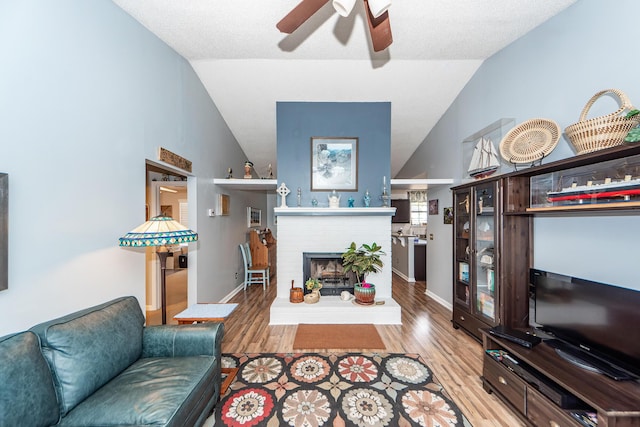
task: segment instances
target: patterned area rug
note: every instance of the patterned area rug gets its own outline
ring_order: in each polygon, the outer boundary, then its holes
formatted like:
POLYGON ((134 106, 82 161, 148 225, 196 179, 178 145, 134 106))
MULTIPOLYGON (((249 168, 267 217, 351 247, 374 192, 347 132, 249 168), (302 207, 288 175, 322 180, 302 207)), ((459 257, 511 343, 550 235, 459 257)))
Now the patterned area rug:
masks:
POLYGON ((383 426, 395 427, 416 426, 440 427, 449 426, 470 426, 461 413, 434 377, 430 369, 417 354, 360 353, 333 353, 329 354, 295 353, 270 354, 224 354, 222 360, 222 367, 239 367, 238 375, 215 408, 215 426, 257 426, 276 427, 280 426, 309 427, 327 426, 331 427, 352 426, 362 427, 383 426))

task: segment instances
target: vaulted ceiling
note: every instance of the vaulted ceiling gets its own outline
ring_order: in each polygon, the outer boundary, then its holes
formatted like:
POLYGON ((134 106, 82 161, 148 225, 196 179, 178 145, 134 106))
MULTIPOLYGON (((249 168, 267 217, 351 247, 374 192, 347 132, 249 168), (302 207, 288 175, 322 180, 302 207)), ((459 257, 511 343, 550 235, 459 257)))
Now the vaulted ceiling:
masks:
POLYGON ((275 29, 277 24, 300 0, 112 0, 119 6, 189 61, 247 156, 254 164, 258 175, 266 176, 269 163, 276 169, 276 101, 336 102, 391 102, 391 173, 395 176, 485 59, 578 0, 396 0, 389 10, 394 44, 380 52, 374 52, 369 37, 363 1, 359 0, 350 16, 342 17, 336 13, 330 1, 291 35, 284 34, 275 29))

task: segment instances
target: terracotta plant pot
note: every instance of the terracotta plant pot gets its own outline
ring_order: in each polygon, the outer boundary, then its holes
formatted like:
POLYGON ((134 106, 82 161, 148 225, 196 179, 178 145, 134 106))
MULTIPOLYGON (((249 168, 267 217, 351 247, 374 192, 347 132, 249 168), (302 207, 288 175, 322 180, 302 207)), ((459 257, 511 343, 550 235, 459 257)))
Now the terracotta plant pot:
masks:
POLYGON ((370 287, 364 287, 360 284, 356 284, 354 287, 354 292, 356 303, 367 305, 371 305, 375 303, 375 285, 371 284, 370 283, 370 287))

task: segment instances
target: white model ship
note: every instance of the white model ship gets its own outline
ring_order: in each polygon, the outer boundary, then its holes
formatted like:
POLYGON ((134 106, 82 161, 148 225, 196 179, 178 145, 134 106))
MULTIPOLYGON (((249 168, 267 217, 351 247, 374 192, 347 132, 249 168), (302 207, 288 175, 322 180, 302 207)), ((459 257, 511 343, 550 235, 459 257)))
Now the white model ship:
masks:
POLYGON ((631 175, 626 175, 622 181, 614 181, 609 178, 605 179, 603 183, 595 183, 589 182, 585 185, 580 185, 574 184, 570 187, 563 188, 562 190, 554 192, 549 192, 547 196, 550 202, 571 201, 575 201, 579 202, 590 199, 605 199, 622 198, 627 201, 632 197, 640 195, 640 178, 632 179, 631 175))
POLYGON ((473 154, 468 171, 470 176, 477 179, 483 178, 491 175, 496 172, 500 165, 497 153, 493 143, 490 139, 482 137, 475 146, 473 154))

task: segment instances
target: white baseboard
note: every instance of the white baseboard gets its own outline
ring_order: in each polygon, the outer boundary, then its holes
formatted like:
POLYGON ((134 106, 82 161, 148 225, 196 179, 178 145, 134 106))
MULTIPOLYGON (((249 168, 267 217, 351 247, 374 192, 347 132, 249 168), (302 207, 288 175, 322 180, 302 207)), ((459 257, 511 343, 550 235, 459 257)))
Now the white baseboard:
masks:
POLYGON ((244 282, 241 282, 239 285, 228 294, 219 301, 222 303, 226 303, 231 300, 231 298, 237 294, 244 289, 244 282))
POLYGON ((452 311, 452 304, 445 300, 440 297, 427 289, 425 292, 425 294, 441 305, 446 308, 450 311, 452 311))
POLYGON ((392 272, 400 277, 404 280, 409 283, 415 283, 415 279, 412 279, 407 276, 398 270, 394 268, 392 268, 392 272))

